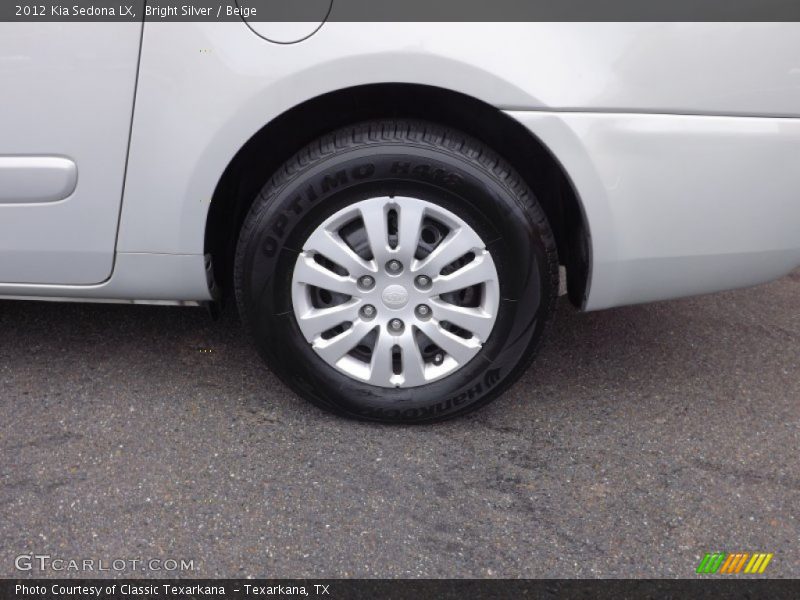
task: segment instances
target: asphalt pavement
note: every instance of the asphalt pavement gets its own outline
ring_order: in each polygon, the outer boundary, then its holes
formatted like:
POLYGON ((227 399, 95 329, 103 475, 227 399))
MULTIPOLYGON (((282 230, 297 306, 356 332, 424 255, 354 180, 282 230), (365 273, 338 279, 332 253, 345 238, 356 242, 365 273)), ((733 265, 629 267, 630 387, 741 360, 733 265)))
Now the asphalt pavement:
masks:
POLYGON ((692 577, 705 552, 774 552, 765 575, 800 577, 800 270, 778 282, 744 291, 582 314, 561 298, 556 321, 536 363, 508 394, 476 414, 437 426, 393 427, 347 421, 323 413, 287 390, 260 361, 231 309, 213 323, 203 309, 0 301, 0 577, 77 575, 70 571, 16 571, 15 558, 32 554, 65 560, 125 560, 126 567, 99 575, 165 575, 131 560, 191 560, 190 571, 170 574, 194 577, 692 577))

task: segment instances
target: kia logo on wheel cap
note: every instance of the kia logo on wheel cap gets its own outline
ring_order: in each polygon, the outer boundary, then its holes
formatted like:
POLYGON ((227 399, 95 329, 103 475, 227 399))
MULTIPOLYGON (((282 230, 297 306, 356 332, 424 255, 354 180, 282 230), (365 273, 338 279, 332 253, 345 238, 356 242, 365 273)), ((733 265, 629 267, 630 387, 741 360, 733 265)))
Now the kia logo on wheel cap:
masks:
POLYGON ((383 290, 382 295, 382 300, 387 307, 393 309, 398 309, 402 308, 407 304, 409 297, 408 291, 402 285, 390 285, 383 290))

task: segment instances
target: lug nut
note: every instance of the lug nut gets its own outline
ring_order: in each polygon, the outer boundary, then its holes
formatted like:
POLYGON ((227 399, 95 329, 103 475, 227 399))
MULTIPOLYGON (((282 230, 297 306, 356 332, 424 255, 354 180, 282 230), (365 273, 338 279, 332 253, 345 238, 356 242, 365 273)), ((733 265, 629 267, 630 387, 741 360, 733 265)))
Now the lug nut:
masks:
POLYGON ((424 275, 420 275, 416 277, 415 282, 418 288, 423 289, 428 289, 431 285, 431 280, 428 276, 424 275))
POLYGON ((427 305, 421 304, 416 307, 415 311, 417 316, 422 319, 426 319, 430 317, 431 313, 431 309, 427 305))
POLYGON ((402 264, 397 260, 390 260, 386 266, 387 270, 391 273, 396 274, 401 272, 403 268, 402 264))
POLYGON ((370 319, 374 318, 376 314, 376 310, 374 306, 367 304, 361 308, 360 312, 362 317, 366 319, 370 319))
POLYGON ((403 327, 403 322, 399 319, 392 319, 389 323, 389 327, 392 331, 397 332, 398 332, 402 331, 403 327))
POLYGON ((366 290, 370 289, 374 286, 375 282, 374 278, 368 275, 365 275, 358 279, 358 284, 360 288, 366 290))

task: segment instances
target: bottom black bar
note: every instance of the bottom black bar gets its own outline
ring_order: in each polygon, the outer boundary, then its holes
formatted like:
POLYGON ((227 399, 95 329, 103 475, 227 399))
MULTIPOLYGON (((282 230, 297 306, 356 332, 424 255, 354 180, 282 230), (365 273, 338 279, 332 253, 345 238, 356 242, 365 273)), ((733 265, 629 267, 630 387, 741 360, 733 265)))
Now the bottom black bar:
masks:
POLYGON ((400 600, 460 600, 549 598, 623 599, 722 598, 800 598, 800 580, 758 580, 710 578, 693 580, 329 580, 325 579, 271 580, 215 580, 185 579, 181 580, 43 579, 0 580, 0 597, 4 600, 116 600, 265 599, 269 598, 335 600, 363 599, 400 600))

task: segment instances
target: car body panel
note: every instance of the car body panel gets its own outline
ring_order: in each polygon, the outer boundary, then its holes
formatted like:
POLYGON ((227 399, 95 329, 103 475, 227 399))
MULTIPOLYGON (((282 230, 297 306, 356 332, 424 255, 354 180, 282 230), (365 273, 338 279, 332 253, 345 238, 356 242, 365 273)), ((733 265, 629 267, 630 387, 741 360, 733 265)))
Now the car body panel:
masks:
POLYGON ((540 138, 559 159, 581 196, 592 234, 592 281, 585 306, 587 310, 711 292, 761 283, 779 277, 800 264, 800 119, 677 115, 511 112, 513 116, 540 138))
POLYGON ((112 271, 134 97, 142 24, 138 23, 0 23, 0 158, 6 165, 0 172, 0 281, 20 283, 93 284, 107 280, 112 271), (24 178, 31 183, 26 190, 19 188, 24 178))
POLYGON ((113 273, 107 281, 94 285, 0 284, 0 297, 10 299, 40 299, 157 304, 196 304, 213 299, 209 284, 206 258, 199 254, 117 253, 113 273))
MULTIPOLYGON (((326 23, 313 36, 297 44, 273 44, 253 33, 244 23, 149 23, 145 25, 115 270, 107 286, 96 286, 80 295, 115 297, 123 290, 134 298, 141 281, 121 257, 147 254, 170 265, 156 271, 165 274, 176 266, 169 256, 192 257, 197 283, 185 288, 165 283, 161 299, 207 300, 204 263, 206 220, 217 183, 237 151, 266 124, 293 107, 325 93, 366 84, 405 83, 435 86, 465 94, 506 111, 539 138, 566 170, 587 216, 592 248, 591 285, 585 308, 593 309, 756 283, 778 276, 800 262, 792 231, 800 230, 796 153, 800 112, 800 24, 783 23, 326 23)), ((37 295, 37 287, 0 285, 0 295, 37 295)), ((154 296, 151 285, 140 296, 154 296)))

